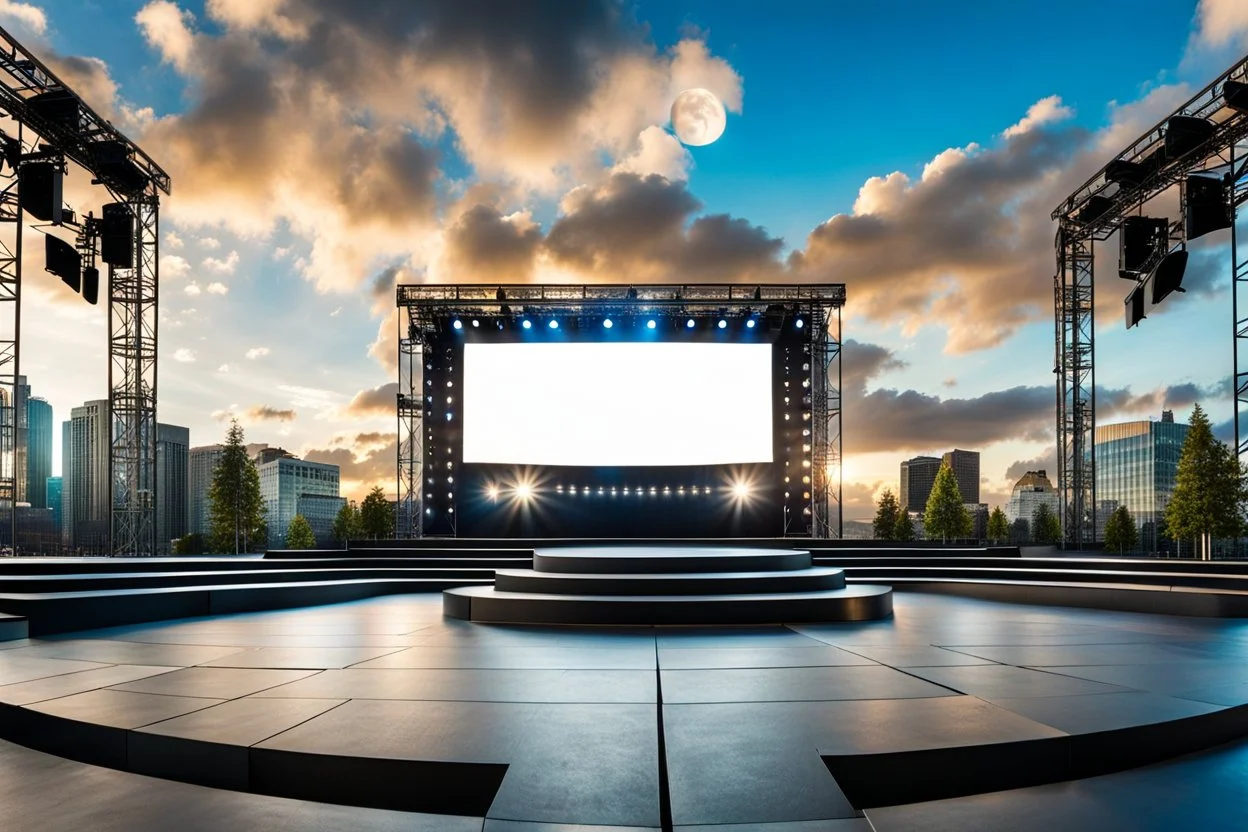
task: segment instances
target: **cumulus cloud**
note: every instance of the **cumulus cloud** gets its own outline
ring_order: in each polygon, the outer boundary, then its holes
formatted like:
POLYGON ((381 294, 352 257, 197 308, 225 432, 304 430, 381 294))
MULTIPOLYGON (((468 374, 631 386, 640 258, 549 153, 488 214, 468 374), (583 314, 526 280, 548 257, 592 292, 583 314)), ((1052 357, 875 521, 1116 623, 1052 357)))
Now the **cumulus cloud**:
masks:
POLYGON ((295 411, 291 409, 280 409, 262 405, 256 405, 248 408, 243 414, 246 421, 269 421, 288 422, 293 421, 296 417, 295 411))
POLYGON ((186 277, 190 271, 190 265, 183 257, 176 255, 161 255, 159 262, 159 268, 160 274, 163 279, 180 279, 186 277))
POLYGON ((397 434, 391 433, 385 434, 369 432, 336 440, 327 448, 313 448, 305 450, 303 456, 306 460, 339 465, 341 486, 345 496, 360 499, 375 485, 381 485, 391 495, 395 486, 394 463, 397 453, 397 434))
POLYGON ((199 296, 202 292, 201 287, 195 282, 191 282, 186 285, 183 290, 185 294, 192 296, 199 296))
POLYGON ((398 389, 398 382, 390 382, 378 387, 359 391, 343 409, 341 414, 345 417, 362 418, 377 416, 393 416, 396 412, 398 389))
POLYGON ((16 0, 0 0, 0 20, 13 22, 36 34, 42 35, 47 31, 47 19, 43 10, 37 6, 16 0))
POLYGON ((255 360, 270 354, 270 349, 266 347, 256 347, 248 350, 245 354, 246 358, 250 360, 255 360))
POLYGON ((174 351, 173 358, 177 361, 183 363, 193 363, 196 359, 196 353, 190 349, 184 348, 180 348, 174 351))
POLYGON ((178 250, 184 248, 184 240, 175 231, 169 230, 164 234, 163 239, 165 247, 171 249, 178 250))
POLYGON ((191 30, 194 20, 193 14, 180 8, 169 0, 154 0, 139 11, 135 18, 145 37, 159 52, 163 60, 171 64, 181 72, 187 72, 190 68, 194 47, 194 37, 191 30))
POLYGON ((213 282, 204 288, 210 294, 224 295, 228 293, 229 289, 225 284, 218 282, 213 282))
POLYGON ((1239 0, 1200 0, 1196 13, 1198 41, 1205 45, 1217 48, 1227 46, 1233 43, 1242 43, 1248 34, 1248 5, 1239 0))
POLYGON ((239 262, 239 256, 237 251, 232 251, 224 258, 219 258, 209 257, 204 259, 202 263, 203 268, 216 274, 226 275, 227 274, 233 274, 239 262))
POLYGON ((1073 110, 1064 104, 1059 96, 1051 95, 1038 101, 1029 107, 1026 115, 1018 122, 1005 130, 1003 135, 1006 139, 1025 134, 1038 127, 1070 118, 1074 114, 1073 110))

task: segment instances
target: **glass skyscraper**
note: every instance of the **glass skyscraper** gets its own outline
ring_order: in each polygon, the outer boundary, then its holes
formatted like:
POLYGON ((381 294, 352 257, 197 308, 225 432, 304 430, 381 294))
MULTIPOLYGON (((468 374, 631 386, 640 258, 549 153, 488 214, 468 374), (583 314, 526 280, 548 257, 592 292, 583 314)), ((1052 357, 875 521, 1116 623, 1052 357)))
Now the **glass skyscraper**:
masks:
POLYGON ((277 455, 280 449, 269 449, 274 453, 268 454, 268 461, 261 461, 258 466, 262 499, 266 503, 269 548, 282 548, 285 544, 286 534, 290 523, 296 513, 299 500, 309 495, 339 497, 339 466, 302 460, 291 457, 281 457, 277 455))
MULTIPOLYGON (((1140 548, 1147 552, 1159 551, 1157 528, 1175 488, 1179 458, 1189 425, 1174 422, 1172 412, 1164 411, 1161 421, 1139 421, 1097 426, 1095 440, 1095 476, 1098 505, 1113 503, 1126 507, 1134 519, 1140 534, 1140 548)), ((1102 527, 1105 519, 1098 516, 1098 527, 1102 527)))

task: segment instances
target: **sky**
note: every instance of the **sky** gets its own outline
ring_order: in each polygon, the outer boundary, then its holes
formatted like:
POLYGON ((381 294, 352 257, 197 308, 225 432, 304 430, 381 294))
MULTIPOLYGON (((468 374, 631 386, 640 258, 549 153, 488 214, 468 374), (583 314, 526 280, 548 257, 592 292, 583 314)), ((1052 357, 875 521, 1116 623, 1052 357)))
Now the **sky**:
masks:
MULTIPOLYGON (((193 445, 216 443, 236 416, 251 440, 342 466, 345 493, 359 498, 374 482, 394 491, 395 282, 670 282, 805 281, 846 283, 844 421, 846 520, 869 519, 874 497, 897 484, 902 459, 957 447, 981 451, 981 500, 1001 504, 1024 469, 1055 468, 1051 209, 1102 164, 1248 51, 1248 5, 1239 0, 1123 3, 1050 2, 751 2, 728 0, 538 2, 269 0, 0 2, 0 22, 171 173, 173 188, 161 215, 159 421, 189 426, 193 445), (726 132, 710 146, 685 147, 673 136, 667 115, 676 93, 695 86, 713 91, 729 110, 726 132)), ((1098 421, 1155 418, 1168 406, 1184 417, 1199 400, 1220 424, 1231 418, 1228 231, 1195 244, 1187 291, 1129 333, 1120 322, 1127 284, 1113 275, 1116 244, 1100 243, 1098 290, 1098 421)), ((25 264, 22 369, 59 421, 84 400, 107 396, 106 309, 86 306, 32 259, 25 264)), ((66 199, 83 211, 103 201, 80 169, 66 180, 66 199)))

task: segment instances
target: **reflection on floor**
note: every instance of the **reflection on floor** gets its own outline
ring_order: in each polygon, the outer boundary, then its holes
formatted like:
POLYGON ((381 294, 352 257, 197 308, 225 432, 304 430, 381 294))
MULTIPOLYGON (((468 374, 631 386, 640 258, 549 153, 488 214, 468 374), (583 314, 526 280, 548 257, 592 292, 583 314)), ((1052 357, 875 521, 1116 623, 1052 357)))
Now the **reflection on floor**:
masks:
MULTIPOLYGON (((44 640, 0 643, 0 702, 147 735, 322 754, 508 764, 485 829, 528 830, 536 822, 657 829, 661 824, 658 709, 660 703, 672 825, 763 824, 765 830, 868 829, 821 762, 820 755, 885 752, 1060 736, 1184 718, 1248 703, 1248 622, 1005 605, 945 597, 899 594, 892 622, 738 628, 539 629, 483 625, 443 618, 438 594, 381 598, 352 604, 118 628, 44 640)), ((237 794, 83 766, 7 745, 0 746, 0 772, 21 771, 20 786, 0 785, 7 828, 76 829, 111 799, 126 807, 142 795, 173 815, 134 815, 127 828, 317 828, 294 819, 321 812, 326 828, 353 828, 350 812, 369 813, 368 828, 387 828, 392 813, 237 794), (221 814, 220 824, 197 827, 180 819, 185 805, 221 814), (46 794, 58 777, 106 786, 57 789, 57 800, 46 794), (268 821, 231 822, 248 811, 268 821), (292 812, 285 827, 269 812, 292 812)), ((1110 799, 1156 768, 1181 779, 1227 758, 1216 754, 1086 781, 933 803, 927 826, 915 826, 918 807, 868 810, 876 829, 996 828, 992 813, 1057 798, 1101 820, 1098 829, 1134 827, 1105 820, 1130 804, 1110 799)), ((1079 828, 1066 821, 1045 828, 1079 828)))

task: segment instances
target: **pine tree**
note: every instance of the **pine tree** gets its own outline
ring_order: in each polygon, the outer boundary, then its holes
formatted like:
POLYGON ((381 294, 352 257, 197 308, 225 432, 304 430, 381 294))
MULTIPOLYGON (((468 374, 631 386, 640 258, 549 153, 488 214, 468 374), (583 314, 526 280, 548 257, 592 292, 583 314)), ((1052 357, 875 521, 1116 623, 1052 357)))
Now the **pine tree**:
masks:
POLYGON ((267 544, 267 527, 265 523, 265 506, 260 493, 259 475, 254 463, 245 452, 243 430, 236 420, 232 420, 221 459, 214 470, 209 496, 209 511, 212 549, 217 552, 238 554, 251 551, 253 546, 267 544))
POLYGON ((1106 549, 1120 553, 1134 550, 1138 544, 1138 532, 1133 518, 1126 507, 1120 505, 1113 512, 1105 524, 1104 541, 1106 549))
POLYGON ((998 543, 1008 538, 1010 533, 1009 524, 1005 515, 1000 506, 996 506, 990 516, 987 527, 987 535, 990 540, 998 543))
POLYGON ((360 507, 360 519, 364 536, 370 539, 391 539, 394 534, 394 512, 381 486, 375 486, 365 498, 360 507))
POLYGON ((1212 539, 1238 536, 1244 528, 1243 507, 1248 497, 1244 476, 1235 453, 1227 446, 1214 438, 1208 418, 1200 406, 1196 403, 1190 421, 1190 425, 1179 459, 1175 491, 1165 511, 1167 531, 1177 539, 1194 537, 1198 542, 1198 558, 1210 558, 1212 539))
POLYGON ((1060 521, 1047 503, 1041 503, 1034 511, 1031 523, 1031 534, 1034 542, 1040 544, 1054 545, 1061 541, 1062 533, 1060 521))
POLYGON ((890 489, 886 489, 880 496, 877 506, 877 513, 872 523, 874 540, 893 540, 898 526, 898 518, 901 513, 897 498, 890 489))
POLYGON ((359 509, 354 501, 344 502, 337 515, 333 524, 331 533, 334 540, 342 542, 345 547, 351 539, 359 539, 363 537, 363 532, 359 509))
POLYGON ((928 539, 933 539, 938 535, 945 543, 951 538, 962 538, 969 537, 973 530, 973 521, 963 502, 954 473, 948 463, 943 463, 936 478, 924 512, 924 525, 928 539))
POLYGON ((902 542, 910 542, 914 541, 916 536, 913 523, 908 511, 901 509, 898 513, 896 525, 892 536, 895 541, 902 542))
POLYGON ((289 525, 286 536, 286 548, 299 550, 316 548, 316 541, 314 533, 308 520, 301 514, 296 514, 292 519, 289 525))

